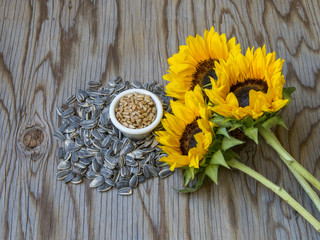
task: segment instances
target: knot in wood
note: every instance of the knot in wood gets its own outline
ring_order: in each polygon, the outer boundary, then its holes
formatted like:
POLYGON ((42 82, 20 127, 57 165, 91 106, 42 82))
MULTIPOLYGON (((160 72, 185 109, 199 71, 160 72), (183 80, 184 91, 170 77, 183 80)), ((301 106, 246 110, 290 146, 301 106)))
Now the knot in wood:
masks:
POLYGON ((44 134, 42 130, 34 127, 32 127, 24 134, 23 139, 23 144, 27 147, 32 149, 38 146, 43 142, 44 138, 44 134))

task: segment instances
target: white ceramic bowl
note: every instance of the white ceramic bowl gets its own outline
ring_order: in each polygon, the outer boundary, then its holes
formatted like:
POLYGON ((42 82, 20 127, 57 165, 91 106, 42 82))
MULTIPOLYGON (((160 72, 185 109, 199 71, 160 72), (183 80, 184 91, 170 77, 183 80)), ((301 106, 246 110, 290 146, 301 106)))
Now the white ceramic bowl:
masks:
POLYGON ((117 95, 111 103, 109 111, 111 121, 115 127, 119 129, 123 134, 129 138, 136 140, 145 138, 146 137, 150 134, 155 127, 159 124, 163 114, 163 108, 161 103, 159 99, 156 95, 149 91, 142 89, 130 89, 125 91, 124 91, 117 95), (121 97, 122 97, 129 94, 136 92, 142 94, 148 95, 151 97, 155 104, 157 112, 156 118, 155 119, 151 124, 144 128, 138 129, 131 129, 124 126, 116 119, 115 114, 115 109, 118 105, 121 97))

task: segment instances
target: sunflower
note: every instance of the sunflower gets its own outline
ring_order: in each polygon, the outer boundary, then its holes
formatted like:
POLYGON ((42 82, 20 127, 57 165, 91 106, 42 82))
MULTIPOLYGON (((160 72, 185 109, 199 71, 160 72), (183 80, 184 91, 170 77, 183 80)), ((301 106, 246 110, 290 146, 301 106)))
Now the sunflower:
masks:
POLYGON ((219 61, 220 59, 227 60, 230 55, 236 55, 241 52, 240 44, 236 44, 235 38, 230 39, 228 43, 225 34, 219 35, 212 27, 209 31, 205 30, 204 34, 204 38, 198 35, 196 37, 190 36, 186 39, 187 45, 180 46, 179 53, 174 54, 168 61, 170 68, 169 73, 163 76, 164 79, 171 82, 166 87, 166 91, 167 95, 184 101, 184 94, 188 91, 194 89, 196 85, 200 85, 202 87, 210 83, 209 76, 215 78, 216 78, 214 68, 215 62, 219 61))
POLYGON ((214 66, 216 66, 217 81, 211 78, 212 89, 205 89, 205 92, 209 99, 214 104, 213 111, 225 117, 234 117, 240 119, 250 116, 254 119, 258 118, 266 112, 275 112, 279 110, 287 104, 288 99, 282 99, 283 86, 285 82, 284 77, 281 72, 284 60, 280 59, 276 60, 276 56, 275 52, 266 54, 265 45, 263 48, 259 48, 255 51, 249 48, 244 57, 241 53, 234 58, 224 61, 222 60, 214 66))
POLYGON ((176 168, 187 166, 191 167, 198 168, 200 163, 208 149, 212 141, 213 134, 212 131, 212 124, 209 120, 209 115, 211 111, 205 107, 205 104, 201 88, 197 85, 194 89, 194 91, 188 91, 185 95, 185 103, 178 101, 171 101, 171 105, 173 114, 167 113, 165 114, 165 118, 161 120, 161 122, 165 130, 156 132, 157 139, 161 145, 160 148, 169 155, 159 160, 169 164, 172 171, 176 168))

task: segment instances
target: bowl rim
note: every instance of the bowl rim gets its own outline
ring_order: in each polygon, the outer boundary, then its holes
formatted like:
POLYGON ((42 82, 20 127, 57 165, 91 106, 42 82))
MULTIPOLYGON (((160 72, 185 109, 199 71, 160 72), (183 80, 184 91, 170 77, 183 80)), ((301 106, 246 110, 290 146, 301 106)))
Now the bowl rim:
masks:
POLYGON ((137 135, 144 134, 150 132, 160 123, 163 113, 163 108, 161 102, 158 97, 158 96, 151 92, 147 90, 143 89, 137 89, 130 89, 122 92, 117 95, 112 101, 110 105, 109 112, 110 117, 111 121, 115 127, 116 127, 121 131, 131 135, 137 135), (139 129, 134 129, 128 128, 124 126, 116 119, 115 114, 115 109, 120 100, 120 98, 124 96, 135 92, 137 92, 142 94, 149 95, 155 103, 157 112, 155 120, 149 125, 147 127, 139 129))

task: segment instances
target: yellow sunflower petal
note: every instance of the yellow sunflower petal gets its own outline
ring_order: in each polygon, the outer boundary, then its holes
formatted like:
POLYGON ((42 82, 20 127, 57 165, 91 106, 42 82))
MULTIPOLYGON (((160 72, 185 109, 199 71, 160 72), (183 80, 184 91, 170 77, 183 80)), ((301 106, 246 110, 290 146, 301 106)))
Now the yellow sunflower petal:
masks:
MULTIPOLYGON (((217 113, 223 116, 228 117, 232 117, 233 115, 233 108, 226 104, 220 104, 218 105, 213 107, 212 110, 217 113)), ((239 117, 234 116, 237 118, 239 117)))
POLYGON ((168 145, 176 148, 179 148, 180 144, 179 139, 178 139, 174 136, 170 134, 165 131, 164 131, 156 133, 160 136, 157 137, 157 141, 162 144, 164 145, 168 145))
POLYGON ((186 91, 188 91, 189 90, 187 85, 183 83, 184 84, 182 84, 177 81, 173 81, 168 84, 167 84, 166 88, 166 92, 168 96, 172 97, 179 96, 178 100, 179 99, 184 98, 186 91))
POLYGON ((208 149, 212 142, 212 138, 213 136, 212 132, 206 131, 207 132, 202 132, 197 134, 194 136, 196 140, 198 143, 197 149, 200 150, 201 150, 202 154, 204 154, 206 153, 206 149, 208 149))
MULTIPOLYGON (((186 125, 186 123, 185 122, 180 120, 175 116, 172 114, 166 113, 168 114, 165 114, 166 121, 168 122, 169 126, 168 126, 172 131, 174 134, 175 135, 181 136, 181 135, 183 132, 186 125)), ((166 127, 163 128, 167 129, 166 127)), ((161 120, 164 121, 164 120, 165 119, 161 120)))
POLYGON ((205 44, 203 38, 198 35, 196 37, 190 36, 186 39, 187 45, 192 56, 194 56, 197 61, 201 61, 207 58, 208 58, 208 54, 206 52, 205 48, 205 44))
POLYGON ((186 156, 175 154, 173 154, 166 157, 162 157, 160 160, 160 161, 168 163, 171 167, 170 168, 171 171, 174 171, 175 168, 178 168, 183 167, 189 164, 190 162, 190 160, 188 156, 186 156))
POLYGON ((187 123, 191 123, 195 118, 195 116, 192 110, 186 107, 183 103, 176 101, 171 101, 171 105, 172 111, 176 117, 177 117, 181 120, 185 121, 187 123))
POLYGON ((243 107, 239 108, 233 109, 233 114, 236 118, 240 120, 241 119, 246 118, 244 117, 250 116, 251 112, 252 112, 250 107, 246 107, 242 108, 243 107))
POLYGON ((230 53, 233 57, 234 56, 238 55, 241 51, 240 44, 237 44, 236 46, 236 41, 235 37, 233 38, 232 38, 228 41, 227 46, 229 51, 229 55, 230 53))
POLYGON ((235 95, 231 92, 231 93, 228 94, 226 98, 226 102, 232 107, 238 108, 239 106, 238 100, 235 95))
POLYGON ((228 86, 223 85, 219 87, 216 84, 214 80, 210 82, 212 83, 212 88, 211 90, 207 89, 205 89, 205 93, 209 99, 209 100, 215 104, 223 104, 225 103, 225 99, 224 99, 228 91, 229 91, 228 86))
POLYGON ((168 146, 163 146, 165 145, 159 147, 161 148, 161 149, 169 155, 181 155, 181 153, 180 148, 175 148, 168 146))
POLYGON ((185 105, 190 109, 193 111, 194 115, 199 115, 199 105, 202 106, 204 106, 204 99, 202 91, 199 85, 198 85, 193 89, 195 90, 186 92, 185 97, 185 105))
POLYGON ((272 109, 274 112, 278 111, 286 105, 288 101, 288 99, 284 99, 284 100, 281 99, 273 102, 272 103, 272 109))
POLYGON ((170 69, 174 74, 179 75, 192 75, 193 71, 193 70, 194 69, 190 68, 190 64, 175 64, 174 67, 170 68, 170 69))
POLYGON ((189 150, 189 154, 188 156, 190 160, 189 165, 189 167, 199 168, 199 164, 200 160, 204 157, 202 156, 198 156, 200 155, 198 151, 197 152, 197 148, 193 148, 189 150))
POLYGON ((212 116, 212 112, 210 108, 208 107, 202 107, 199 112, 201 118, 197 120, 198 124, 199 127, 204 131, 211 131, 212 122, 208 120, 212 116))

